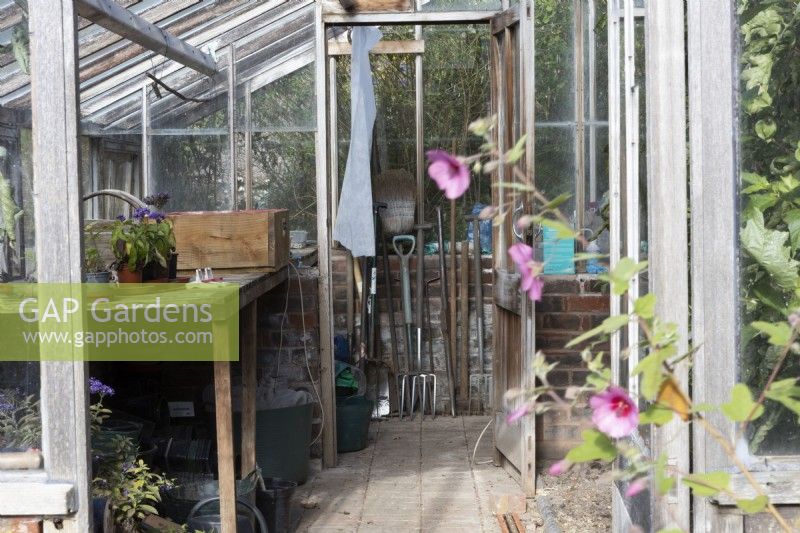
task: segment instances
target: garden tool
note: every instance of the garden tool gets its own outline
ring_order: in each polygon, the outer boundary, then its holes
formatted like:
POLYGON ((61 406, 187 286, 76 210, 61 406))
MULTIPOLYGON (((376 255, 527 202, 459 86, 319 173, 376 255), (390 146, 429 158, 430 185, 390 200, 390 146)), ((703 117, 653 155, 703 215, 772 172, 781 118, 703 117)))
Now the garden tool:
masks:
POLYGON ((425 407, 426 403, 425 399, 429 388, 433 389, 431 396, 435 397, 431 405, 431 414, 435 417, 435 399, 436 377, 433 372, 428 373, 423 371, 422 367, 423 325, 423 306, 425 299, 424 289, 425 285, 424 266, 424 232, 433 228, 432 224, 423 223, 415 225, 417 232, 417 259, 415 296, 416 300, 415 320, 417 328, 416 345, 417 350, 415 371, 417 375, 412 383, 412 406, 411 411, 413 416, 416 384, 420 383, 421 400, 420 411, 424 419, 425 407))
POLYGON ((450 361, 450 348, 448 342, 450 325, 447 311, 448 305, 447 276, 446 277, 443 235, 443 231, 441 207, 437 207, 438 238, 439 260, 439 270, 441 293, 441 313, 443 317, 440 321, 440 325, 445 353, 445 359, 446 371, 448 382, 448 387, 450 399, 451 415, 455 418, 455 398, 453 372, 450 361))
MULTIPOLYGON (((482 260, 480 230, 480 219, 478 215, 469 215, 465 217, 468 223, 471 222, 473 226, 473 249, 475 305, 478 348, 478 358, 479 370, 477 374, 479 380, 478 397, 479 409, 478 414, 483 414, 484 408, 484 390, 486 379, 484 372, 484 340, 483 331, 484 327, 483 306, 482 275, 482 260)), ((469 394, 469 411, 472 415, 473 398, 472 389, 470 385, 469 394)))
POLYGON ((401 271, 401 284, 404 324, 405 328, 406 364, 405 372, 397 376, 401 391, 400 408, 399 415, 402 420, 403 410, 405 407, 405 390, 410 378, 412 378, 412 361, 413 353, 412 334, 413 322, 411 304, 411 294, 409 264, 409 260, 414 251, 416 244, 416 240, 414 236, 410 235, 399 235, 392 238, 392 243, 395 251, 400 259, 401 271))
MULTIPOLYGON (((381 246, 384 280, 389 319, 390 341, 391 368, 390 372, 396 377, 399 371, 397 337, 394 310, 391 275, 385 235, 383 233, 383 225, 382 218, 378 217, 378 224, 381 228, 376 232, 381 246)), ((389 393, 393 395, 395 404, 397 404, 399 397, 397 387, 389 393)), ((386 209, 386 204, 381 201, 375 204, 379 213, 382 209, 386 209)))

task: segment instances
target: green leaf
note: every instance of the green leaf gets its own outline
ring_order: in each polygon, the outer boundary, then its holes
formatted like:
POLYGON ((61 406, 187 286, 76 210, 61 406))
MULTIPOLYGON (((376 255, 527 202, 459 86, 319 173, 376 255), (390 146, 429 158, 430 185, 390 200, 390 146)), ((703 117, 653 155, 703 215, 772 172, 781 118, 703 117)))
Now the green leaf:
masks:
POLYGON ((716 410, 717 406, 713 404, 705 402, 697 403, 692 405, 692 413, 699 413, 711 411, 716 410))
POLYGON ((769 502, 768 496, 763 495, 762 496, 758 496, 752 499, 737 499, 735 503, 742 511, 748 514, 755 514, 764 510, 769 502))
POLYGON ((758 121, 755 125, 755 131, 757 136, 763 140, 770 141, 775 134, 777 130, 777 125, 774 120, 770 118, 771 119, 762 119, 758 121))
POLYGON ((630 280, 636 275, 647 267, 647 261, 638 262, 628 257, 623 257, 611 271, 606 274, 601 275, 600 278, 607 281, 611 284, 612 293, 617 296, 621 296, 628 290, 630 280))
POLYGON ((751 99, 745 99, 744 106, 747 112, 751 114, 757 113, 771 106, 773 101, 768 91, 764 91, 756 94, 756 96, 751 99))
POLYGON ((673 410, 660 404, 653 404, 645 411, 639 413, 639 424, 654 424, 658 426, 664 425, 672 420, 674 414, 673 410))
POLYGON ((611 334, 629 323, 630 319, 628 315, 615 315, 606 318, 600 325, 584 333, 568 342, 565 347, 569 348, 601 334, 611 334))
POLYGON ((667 462, 667 454, 662 453, 654 465, 654 481, 657 492, 661 495, 665 495, 671 490, 675 483, 675 479, 667 474, 666 468, 667 462))
POLYGON ((641 359, 633 371, 632 376, 641 375, 640 387, 642 395, 647 399, 651 401, 655 399, 665 378, 663 363, 673 356, 677 353, 677 349, 675 345, 668 345, 663 348, 652 351, 648 356, 641 359))
POLYGON ((790 257, 790 247, 785 245, 790 233, 765 228, 763 214, 756 210, 753 215, 747 222, 741 233, 742 246, 751 257, 768 272, 776 283, 785 290, 793 290, 798 279, 798 271, 800 263, 790 257))
POLYGON ((785 213, 783 217, 784 220, 787 224, 790 236, 790 242, 793 254, 800 248, 800 209, 794 209, 785 213))
POLYGON ((656 298, 654 293, 649 293, 638 298, 634 303, 634 313, 643 319, 648 320, 654 317, 655 310, 656 298))
POLYGON ((721 409, 725 416, 731 420, 737 422, 742 422, 748 420, 755 420, 763 414, 764 408, 753 401, 752 395, 748 386, 742 383, 738 383, 731 389, 731 400, 727 403, 721 405, 721 409))
POLYGON ((766 398, 780 403, 785 407, 790 410, 798 416, 800 422, 800 386, 797 385, 798 378, 788 378, 786 379, 778 380, 772 383, 766 393, 766 398))
POLYGON ((716 471, 703 474, 700 473, 687 475, 682 479, 683 483, 689 487, 697 496, 704 496, 708 497, 713 496, 728 488, 730 481, 730 474, 720 471, 716 471))
POLYGON ((792 329, 787 322, 782 322, 772 323, 760 321, 754 321, 751 325, 760 332, 769 336, 768 343, 778 346, 786 346, 791 341, 792 335, 792 329))
POLYGON ((559 221, 542 217, 534 217, 534 221, 539 223, 544 227, 550 228, 556 232, 555 237, 557 239, 571 239, 576 237, 577 233, 569 226, 559 221))
POLYGON ((588 462, 593 460, 610 461, 617 457, 618 451, 611 440, 604 434, 597 430, 589 429, 582 432, 583 443, 571 449, 566 455, 565 459, 571 462, 576 463, 588 462))
POLYGON ((527 135, 522 135, 513 148, 512 148, 506 152, 505 157, 507 163, 516 163, 525 153, 527 135))
POLYGON ((562 193, 542 206, 542 210, 551 210, 555 209, 560 206, 568 200, 573 196, 569 193, 562 193))

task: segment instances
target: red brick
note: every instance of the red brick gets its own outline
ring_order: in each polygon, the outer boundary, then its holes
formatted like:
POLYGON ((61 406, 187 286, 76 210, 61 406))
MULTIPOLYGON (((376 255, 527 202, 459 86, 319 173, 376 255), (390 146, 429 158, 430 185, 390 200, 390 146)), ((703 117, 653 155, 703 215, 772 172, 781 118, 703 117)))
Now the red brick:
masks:
POLYGON ((580 296, 569 296, 565 298, 565 306, 567 311, 607 312, 608 312, 610 303, 608 297, 601 295, 584 295, 580 296))

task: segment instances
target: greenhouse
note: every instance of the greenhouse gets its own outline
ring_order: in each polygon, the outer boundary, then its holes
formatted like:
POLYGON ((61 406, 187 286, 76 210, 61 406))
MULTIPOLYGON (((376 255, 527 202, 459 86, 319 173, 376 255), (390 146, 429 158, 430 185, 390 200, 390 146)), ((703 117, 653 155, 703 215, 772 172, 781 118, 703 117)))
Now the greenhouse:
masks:
POLYGON ((0 532, 526 532, 800 532, 800 2, 790 0, 0 0, 0 532))

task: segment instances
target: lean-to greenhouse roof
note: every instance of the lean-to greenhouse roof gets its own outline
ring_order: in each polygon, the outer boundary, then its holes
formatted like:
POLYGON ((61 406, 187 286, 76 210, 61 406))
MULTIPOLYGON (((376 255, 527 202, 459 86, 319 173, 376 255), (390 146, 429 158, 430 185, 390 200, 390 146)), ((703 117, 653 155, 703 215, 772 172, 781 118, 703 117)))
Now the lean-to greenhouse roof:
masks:
MULTIPOLYGON (((172 116, 177 123, 192 123, 192 111, 201 107, 206 115, 211 107, 225 107, 231 45, 235 48, 235 76, 237 88, 249 82, 252 92, 314 61, 314 13, 313 0, 117 0, 120 5, 192 45, 215 56, 220 71, 212 78, 150 51, 84 19, 79 19, 79 55, 80 101, 84 132, 91 133, 132 131, 141 127, 142 85, 150 74, 185 97, 204 101, 200 103, 185 100, 163 88, 159 89, 160 97, 151 101, 149 115, 169 122, 172 116)), ((26 22, 22 0, 0 0, 0 105, 9 108, 27 108, 30 100, 30 79, 24 71, 26 45, 15 37, 15 29, 26 22)))

